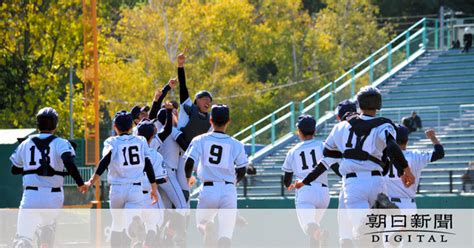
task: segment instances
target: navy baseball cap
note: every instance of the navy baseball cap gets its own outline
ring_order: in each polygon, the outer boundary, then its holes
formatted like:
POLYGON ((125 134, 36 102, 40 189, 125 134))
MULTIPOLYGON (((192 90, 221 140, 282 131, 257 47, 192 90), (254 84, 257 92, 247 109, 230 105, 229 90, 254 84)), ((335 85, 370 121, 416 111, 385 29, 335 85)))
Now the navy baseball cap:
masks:
POLYGON ((409 132, 408 128, 403 125, 399 125, 398 123, 396 133, 396 139, 397 143, 406 143, 408 140, 409 132))
POLYGON ((339 103, 336 108, 336 114, 339 118, 339 119, 343 120, 344 115, 347 113, 352 113, 357 112, 357 104, 354 102, 346 99, 339 103))
POLYGON ((126 111, 125 110, 121 110, 115 114, 113 121, 119 130, 124 131, 128 130, 132 128, 133 122, 132 115, 126 111))
POLYGON ((153 136, 155 132, 155 128, 156 128, 154 123, 155 121, 150 120, 145 118, 144 120, 143 118, 137 126, 138 135, 143 136, 147 139, 148 139, 153 136))
POLYGON ((130 112, 132 116, 133 119, 137 119, 139 118, 139 114, 142 112, 148 112, 150 109, 150 107, 148 106, 141 107, 137 105, 135 105, 131 110, 130 112))
POLYGON ((230 111, 228 106, 227 105, 219 104, 214 104, 211 109, 211 117, 214 122, 221 123, 226 123, 229 121, 230 117, 230 111))
POLYGON ((297 124, 296 125, 298 129, 302 132, 306 134, 309 133, 314 133, 316 128, 316 120, 310 115, 300 115, 298 118, 297 124))

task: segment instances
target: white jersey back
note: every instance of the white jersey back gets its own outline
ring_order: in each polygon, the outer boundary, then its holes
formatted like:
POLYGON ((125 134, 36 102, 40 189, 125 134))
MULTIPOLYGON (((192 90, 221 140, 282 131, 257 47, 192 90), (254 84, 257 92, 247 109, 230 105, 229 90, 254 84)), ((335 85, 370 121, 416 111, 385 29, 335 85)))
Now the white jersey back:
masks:
MULTIPOLYGON (((10 157, 10 159, 14 166, 21 168, 25 171, 38 169, 40 166, 41 153, 31 139, 37 137, 41 139, 44 139, 52 135, 43 133, 30 136, 30 137, 21 143, 10 157)), ((50 160, 50 166, 56 171, 64 171, 64 165, 60 155, 69 152, 75 157, 75 152, 71 145, 67 140, 57 137, 49 145, 49 149, 45 150, 50 160)), ((46 176, 40 176, 36 174, 23 175, 23 186, 50 187, 63 187, 63 176, 55 175, 50 177, 46 176)))
POLYGON ((192 141, 188 149, 184 155, 185 159, 192 158, 197 166, 197 174, 199 179, 203 182, 220 182, 225 181, 234 183, 236 179, 235 169, 247 166, 248 162, 247 155, 245 154, 244 145, 239 141, 224 133, 212 132, 197 136, 192 141))
MULTIPOLYGON (((167 175, 166 169, 164 169, 163 164, 163 157, 156 150, 151 147, 149 149, 150 160, 152 164, 155 175, 155 178, 158 179, 165 178, 167 175)), ((143 172, 142 183, 142 187, 144 191, 150 191, 151 189, 151 185, 146 174, 146 172, 143 172)))
MULTIPOLYGON (((390 124, 386 123, 372 129, 362 146, 362 150, 379 159, 382 157, 383 151, 386 147, 386 141, 387 133, 392 135, 393 138, 396 139, 396 129, 390 124)), ((357 141, 357 135, 353 135, 352 140, 348 142, 351 126, 349 122, 344 121, 335 125, 325 142, 325 147, 332 150, 343 152, 347 149, 351 149, 355 148, 357 141), (351 144, 353 147, 346 147, 347 144, 351 144)), ((340 162, 339 172, 343 175, 354 172, 374 171, 372 170, 382 171, 382 167, 379 165, 369 160, 365 161, 343 158, 340 162)), ((333 159, 325 158, 322 161, 326 167, 330 166, 333 159)), ((364 120, 370 120, 375 118, 369 116, 361 115, 360 118, 364 120)))
MULTIPOLYGON (((305 141, 299 143, 291 149, 289 151, 282 167, 282 170, 286 172, 293 173, 298 180, 303 180, 317 165, 323 156, 322 152, 323 150, 323 146, 322 142, 317 141, 313 139, 305 141)), ((328 185, 327 173, 326 171, 314 181, 324 184, 328 185)))
POLYGON ((150 157, 148 145, 144 137, 140 136, 128 135, 123 135, 111 137, 104 141, 103 156, 107 155, 111 151, 111 161, 108 167, 108 176, 107 176, 109 184, 121 184, 141 182, 145 163, 145 158, 150 157))
POLYGON ((169 168, 176 169, 178 168, 179 161, 181 153, 181 149, 177 142, 175 141, 171 135, 166 138, 164 142, 159 146, 158 151, 163 157, 165 166, 169 168))
POLYGON ((431 151, 409 151, 405 150, 403 153, 413 174, 415 177, 415 182, 411 187, 406 188, 398 176, 398 172, 396 168, 393 164, 390 166, 389 173, 385 177, 387 188, 387 193, 389 197, 402 198, 410 198, 414 199, 416 196, 416 192, 418 187, 422 169, 426 167, 431 160, 433 152, 431 151))

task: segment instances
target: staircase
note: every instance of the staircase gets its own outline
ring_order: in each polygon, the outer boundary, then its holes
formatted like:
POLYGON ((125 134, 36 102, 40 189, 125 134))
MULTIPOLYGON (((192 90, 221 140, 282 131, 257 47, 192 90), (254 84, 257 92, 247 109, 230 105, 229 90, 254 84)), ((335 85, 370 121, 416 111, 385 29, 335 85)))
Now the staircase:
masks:
MULTIPOLYGON (((474 53, 462 54, 458 50, 442 51, 427 51, 403 69, 378 86, 383 94, 383 104, 382 115, 398 123, 403 116, 408 116, 412 111, 416 111, 423 121, 423 128, 435 128, 438 137, 445 148, 445 158, 429 165, 422 173, 420 182, 419 193, 447 193, 460 192, 462 188, 461 176, 465 173, 469 162, 474 160, 474 106, 460 106, 468 104, 474 104, 474 53)), ((254 197, 285 196, 294 194, 294 192, 287 191, 281 186, 282 174, 281 167, 288 151, 292 147, 298 142, 297 136, 292 136, 285 145, 274 149, 256 163, 257 176, 249 176, 245 188, 243 183, 238 188, 239 196, 254 197)), ((409 149, 432 150, 432 143, 425 137, 423 132, 416 132, 410 135, 409 149)), ((319 128, 316 139, 324 140, 335 124, 334 117, 319 128)), ((338 195, 341 183, 340 178, 329 171, 329 182, 331 195, 338 195)))

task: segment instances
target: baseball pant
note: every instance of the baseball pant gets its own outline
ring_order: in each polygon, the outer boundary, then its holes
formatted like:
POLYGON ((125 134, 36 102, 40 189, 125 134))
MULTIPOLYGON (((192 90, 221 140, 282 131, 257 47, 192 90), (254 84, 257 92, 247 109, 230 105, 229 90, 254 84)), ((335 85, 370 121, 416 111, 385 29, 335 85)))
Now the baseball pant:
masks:
POLYGON ((143 191, 141 185, 127 184, 112 184, 110 187, 110 193, 109 193, 111 213, 112 217, 112 226, 111 230, 117 232, 122 232, 124 228, 128 227, 131 223, 134 216, 141 216, 141 210, 144 206, 143 199, 143 191))
POLYGON ((176 169, 166 168, 168 173, 167 181, 164 183, 158 185, 158 188, 161 196, 162 196, 164 208, 169 209, 173 206, 177 209, 186 209, 188 205, 185 199, 180 185, 177 179, 176 173, 176 169))
POLYGON ((63 207, 64 197, 63 188, 37 187, 28 187, 29 189, 24 188, 23 194, 20 206, 17 223, 17 235, 32 240, 36 231, 40 227, 54 225, 57 217, 59 213, 59 209, 63 207))
POLYGON ((235 226, 237 210, 237 191, 235 185, 231 183, 221 182, 213 182, 212 185, 205 186, 203 183, 198 199, 196 216, 197 224, 204 224, 213 221, 217 214, 219 224, 218 229, 218 239, 224 237, 232 239, 233 231, 235 226))
POLYGON ((337 216, 338 220, 339 238, 340 240, 347 239, 352 239, 352 227, 348 221, 349 219, 349 214, 346 206, 344 200, 344 192, 342 188, 341 189, 339 195, 339 199, 337 216))
POLYGON ((306 185, 296 191, 295 196, 295 204, 298 218, 300 225, 304 232, 308 235, 308 229, 310 224, 316 224, 319 226, 321 220, 329 204, 330 199, 329 194, 328 187, 317 182, 312 182, 311 185, 306 185))
POLYGON ((363 224, 362 222, 365 216, 366 212, 360 210, 370 209, 375 203, 379 193, 386 193, 385 183, 382 176, 372 176, 371 172, 356 172, 356 177, 345 178, 346 176, 343 177, 344 202, 350 213, 349 218, 353 228, 353 239, 359 239, 359 228, 363 228, 363 224))
POLYGON ((145 191, 143 191, 143 202, 144 208, 142 214, 142 215, 146 229, 147 232, 151 230, 156 232, 156 226, 162 226, 163 222, 164 209, 161 197, 159 195, 158 198, 158 202, 152 205, 151 192, 145 191))

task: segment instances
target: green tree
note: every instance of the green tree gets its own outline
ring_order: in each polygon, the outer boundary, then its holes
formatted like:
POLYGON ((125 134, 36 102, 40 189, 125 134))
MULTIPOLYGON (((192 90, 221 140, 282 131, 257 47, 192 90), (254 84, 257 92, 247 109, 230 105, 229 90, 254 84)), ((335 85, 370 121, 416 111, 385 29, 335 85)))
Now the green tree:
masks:
MULTIPOLYGON (((0 126, 4 128, 22 128, 35 126, 35 113, 44 106, 52 106, 59 112, 60 120, 58 131, 61 136, 67 134, 69 127, 68 121, 69 108, 68 103, 69 89, 67 81, 70 63, 77 69, 82 59, 82 36, 81 5, 79 0, 44 1, 39 0, 35 1, 13 1, 3 2, 0 6, 0 102, 0 126)), ((82 109, 82 88, 76 77, 74 96, 75 111, 74 118, 80 121, 82 109)), ((76 135, 80 135, 82 128, 82 123, 76 121, 75 128, 76 135)))

